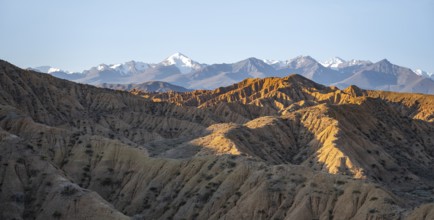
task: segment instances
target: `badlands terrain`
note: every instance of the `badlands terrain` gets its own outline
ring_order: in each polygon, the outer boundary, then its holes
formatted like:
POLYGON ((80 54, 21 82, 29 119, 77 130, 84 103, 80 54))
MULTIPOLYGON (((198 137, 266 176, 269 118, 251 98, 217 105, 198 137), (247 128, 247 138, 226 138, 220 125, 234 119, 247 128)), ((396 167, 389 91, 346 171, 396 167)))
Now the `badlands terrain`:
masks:
POLYGON ((143 91, 138 87, 129 92, 96 87, 56 78, 48 74, 21 69, 4 61, 0 61, 0 219, 261 219, 423 219, 434 220, 434 96, 428 95, 364 90, 354 86, 343 88, 320 85, 302 76, 289 73, 280 78, 250 78, 226 87, 209 90, 158 93, 143 91))

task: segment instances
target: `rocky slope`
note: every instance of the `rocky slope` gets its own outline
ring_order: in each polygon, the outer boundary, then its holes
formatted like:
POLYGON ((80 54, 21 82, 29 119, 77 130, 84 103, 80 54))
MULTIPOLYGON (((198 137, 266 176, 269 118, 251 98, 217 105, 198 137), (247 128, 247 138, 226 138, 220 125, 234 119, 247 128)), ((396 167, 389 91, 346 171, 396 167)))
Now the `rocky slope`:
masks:
POLYGON ((282 78, 250 79, 211 91, 205 90, 182 93, 170 92, 157 94, 137 91, 133 94, 69 82, 48 75, 20 69, 1 60, 0 65, 0 144, 1 148, 0 191, 1 202, 0 215, 2 219, 126 219, 130 218, 141 219, 432 219, 434 179, 432 175, 434 151, 433 96, 362 90, 353 86, 344 90, 322 86, 296 74, 282 78))
POLYGON ((417 93, 434 94, 434 81, 429 78, 418 75, 410 69, 391 64, 388 60, 385 59, 378 62, 355 71, 354 74, 341 81, 332 84, 342 87, 346 87, 353 84, 356 84, 360 87, 367 89, 385 90, 392 91, 410 92, 417 93))

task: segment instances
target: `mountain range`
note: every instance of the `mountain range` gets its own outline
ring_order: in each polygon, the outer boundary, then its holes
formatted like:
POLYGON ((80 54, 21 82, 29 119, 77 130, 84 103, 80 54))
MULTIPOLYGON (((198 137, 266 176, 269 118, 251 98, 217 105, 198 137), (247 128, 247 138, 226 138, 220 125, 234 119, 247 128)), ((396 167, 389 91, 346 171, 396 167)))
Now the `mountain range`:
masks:
POLYGON ((149 81, 161 81, 166 82, 189 89, 213 89, 232 84, 247 78, 281 77, 293 73, 299 74, 318 83, 344 88, 350 85, 355 85, 365 89, 434 94, 434 74, 419 70, 413 70, 393 64, 385 59, 374 63, 369 61, 357 60, 351 60, 347 61, 337 57, 323 62, 319 62, 309 56, 301 56, 284 61, 263 60, 252 57, 235 63, 227 64, 202 64, 193 60, 181 53, 175 53, 159 63, 155 64, 134 61, 130 61, 122 64, 114 64, 110 65, 102 64, 79 73, 74 73, 47 66, 33 68, 31 69, 50 74, 57 77, 77 82, 95 85, 104 84, 138 84, 149 81))
MULTIPOLYGON (((128 92, 103 88, 73 82, 30 70, 24 70, 0 59, 0 210, 0 219, 213 219, 308 219, 432 220, 434 216, 434 96, 430 95, 367 90, 352 85, 342 89, 317 83, 304 76, 275 71, 283 77, 248 78, 230 85, 212 90, 199 90, 184 92, 147 92, 139 90, 128 92)), ((255 58, 243 62, 221 66, 243 78, 245 71, 255 72, 269 69, 255 58)), ((312 76, 321 79, 322 75, 314 71, 326 68, 305 57, 284 65, 295 70, 308 66, 312 76)), ((361 75, 386 71, 409 74, 383 60, 358 74, 361 75)), ((213 65, 199 68, 212 70, 213 65)))

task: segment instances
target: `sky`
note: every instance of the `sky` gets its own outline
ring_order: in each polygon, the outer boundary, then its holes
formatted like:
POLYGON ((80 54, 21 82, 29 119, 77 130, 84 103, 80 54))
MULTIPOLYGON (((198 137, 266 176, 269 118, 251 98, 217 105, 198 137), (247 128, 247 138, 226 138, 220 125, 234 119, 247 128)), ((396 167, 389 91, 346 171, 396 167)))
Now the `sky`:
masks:
POLYGON ((376 61, 386 58, 393 63, 411 68, 420 68, 434 73, 434 0, 305 0, 301 1, 279 0, 185 0, 181 1, 153 0, 73 0, 0 0, 0 58, 24 68, 48 65, 71 71, 81 71, 102 63, 110 64, 121 63, 132 60, 157 63, 176 52, 180 52, 201 63, 231 63, 251 57, 284 60, 301 55, 309 55, 320 61, 336 56, 346 59, 356 59, 376 61))

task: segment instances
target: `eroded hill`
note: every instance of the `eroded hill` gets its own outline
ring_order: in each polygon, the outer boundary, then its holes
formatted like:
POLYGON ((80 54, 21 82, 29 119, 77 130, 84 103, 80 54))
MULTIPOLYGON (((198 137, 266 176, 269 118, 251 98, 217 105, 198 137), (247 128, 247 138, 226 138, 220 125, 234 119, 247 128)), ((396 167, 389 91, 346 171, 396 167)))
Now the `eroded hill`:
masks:
POLYGON ((248 79, 234 85, 211 91, 196 91, 184 93, 171 92, 158 94, 135 91, 136 95, 69 82, 43 74, 21 69, 2 61, 0 65, 0 93, 1 197, 0 215, 2 219, 75 219, 79 218, 106 219, 253 219, 433 219, 433 174, 434 96, 371 91, 352 87, 342 90, 317 84, 298 75, 281 78, 248 79))

